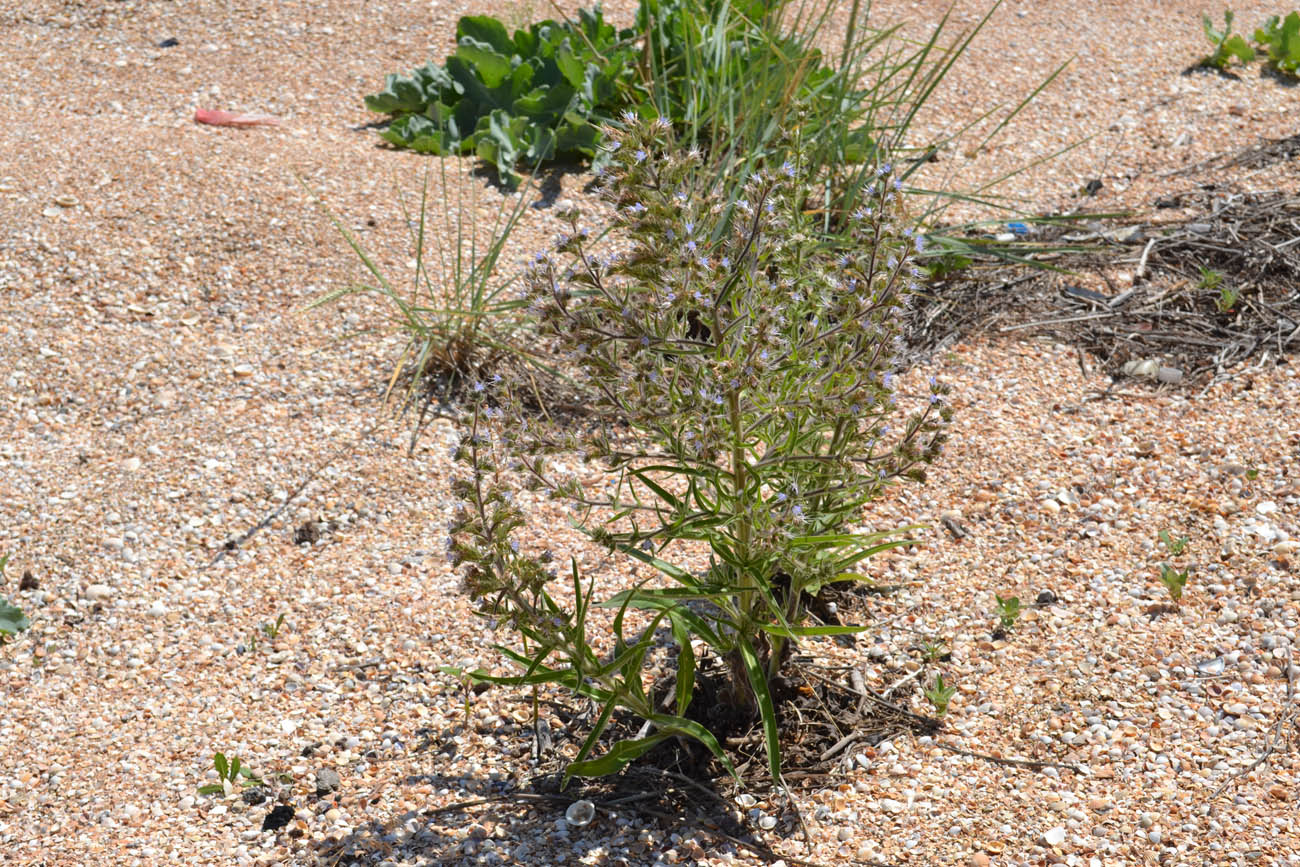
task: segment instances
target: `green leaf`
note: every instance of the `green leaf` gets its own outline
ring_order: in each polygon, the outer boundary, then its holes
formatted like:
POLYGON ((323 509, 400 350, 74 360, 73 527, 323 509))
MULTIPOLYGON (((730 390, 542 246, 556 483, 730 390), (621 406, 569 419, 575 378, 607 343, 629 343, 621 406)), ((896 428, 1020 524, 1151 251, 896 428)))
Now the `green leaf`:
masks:
POLYGON ((464 16, 458 20, 456 35, 458 43, 467 38, 483 43, 498 53, 508 57, 514 53, 515 45, 508 36, 505 26, 498 20, 490 16, 464 16))
POLYGON ((497 88, 509 77, 512 71, 511 63, 509 58, 493 50, 491 46, 470 37, 463 37, 456 51, 457 56, 472 66, 482 82, 489 88, 497 88))
MULTIPOLYGON (((575 763, 584 763, 600 736, 604 731, 617 705, 616 698, 612 697, 605 705, 587 737, 584 741, 576 758, 575 763)), ((565 788, 573 775, 573 762, 567 768, 560 789, 565 788)))
POLYGON ((615 744, 608 753, 598 759, 572 762, 568 765, 565 772, 566 780, 574 776, 596 777, 605 776, 618 772, 630 762, 643 755, 663 741, 672 736, 669 732, 660 731, 644 738, 621 741, 615 744))
POLYGON ((7 599, 0 597, 0 634, 12 636, 30 627, 30 622, 21 609, 9 603, 7 599))
POLYGON ((224 780, 228 779, 228 773, 229 767, 226 758, 223 753, 217 752, 214 757, 214 767, 218 774, 220 779, 224 780))
POLYGON ((220 784, 208 784, 198 788, 198 794, 203 795, 208 795, 224 793, 224 786, 220 784))
POLYGON ((692 632, 705 640, 712 647, 725 650, 729 645, 722 642, 714 629, 699 615, 690 609, 671 601, 658 598, 643 591, 623 591, 598 607, 611 608, 623 605, 634 609, 664 611, 683 619, 692 632))
POLYGON ((676 696, 675 711, 678 716, 684 716, 689 706, 692 696, 695 679, 695 658, 691 640, 691 634, 684 619, 677 616, 675 611, 669 611, 669 617, 674 638, 679 647, 678 656, 678 666, 676 674, 676 696))
POLYGON ((236 756, 231 759, 229 773, 227 779, 234 781, 241 771, 241 760, 236 756))
POLYGON ((736 645, 744 665, 752 689, 758 702, 764 729, 770 776, 775 784, 781 782, 781 762, 778 727, 774 706, 768 687, 766 675, 754 649, 746 636, 740 634, 736 645))
POLYGON ((826 636, 862 633, 872 627, 868 625, 834 625, 794 626, 786 627, 775 624, 759 624, 759 628, 768 633, 786 638, 826 636))
POLYGON ((1224 42, 1223 48, 1229 55, 1237 58, 1244 63, 1251 63, 1255 58, 1255 52, 1241 35, 1235 34, 1224 42))
POLYGON ((555 61, 564 78, 575 91, 583 89, 586 71, 585 65, 567 46, 558 50, 555 56, 555 61))
POLYGON ((739 781, 738 774, 733 764, 713 734, 701 724, 680 716, 661 714, 651 714, 649 718, 662 731, 687 735, 705 745, 720 762, 732 777, 739 781))

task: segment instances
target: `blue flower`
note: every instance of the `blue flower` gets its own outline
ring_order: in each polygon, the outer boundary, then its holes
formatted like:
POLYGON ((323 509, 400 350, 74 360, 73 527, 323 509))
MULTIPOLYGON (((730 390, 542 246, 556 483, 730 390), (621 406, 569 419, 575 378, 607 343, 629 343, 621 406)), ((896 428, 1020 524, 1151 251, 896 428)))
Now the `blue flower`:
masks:
POLYGON ((639 163, 643 162, 647 157, 647 152, 643 149, 638 149, 633 155, 636 162, 639 163))
POLYGON ((692 254, 696 252, 697 246, 696 242, 694 240, 690 240, 685 244, 685 248, 692 254))
POLYGON ((650 539, 646 539, 642 541, 640 546, 642 550, 648 552, 653 551, 654 547, 654 542, 650 539))
POLYGON ((799 504, 792 507, 792 513, 795 519, 800 522, 804 522, 804 513, 802 508, 799 504))
POLYGON ((684 224, 685 231, 687 235, 692 234, 694 229, 694 223, 691 221, 686 221, 684 224))
POLYGON ((795 176, 795 170, 793 164, 787 160, 782 164, 782 171, 787 177, 792 178, 795 176))
POLYGON ((720 261, 720 265, 724 268, 730 268, 731 264, 731 259, 727 256, 723 256, 720 261))

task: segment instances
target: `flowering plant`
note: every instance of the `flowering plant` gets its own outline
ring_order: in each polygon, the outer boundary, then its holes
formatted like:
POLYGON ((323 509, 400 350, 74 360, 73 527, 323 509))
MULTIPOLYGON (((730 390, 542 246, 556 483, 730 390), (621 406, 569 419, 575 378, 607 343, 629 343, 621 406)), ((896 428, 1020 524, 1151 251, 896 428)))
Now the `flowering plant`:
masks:
POLYGON ((937 381, 914 413, 895 425, 900 318, 917 273, 909 260, 924 244, 901 216, 900 190, 888 164, 879 165, 841 250, 829 250, 809 229, 801 167, 794 161, 748 178, 744 194, 731 205, 689 187, 700 155, 676 149, 667 123, 629 120, 626 130, 610 132, 614 152, 604 189, 615 210, 614 231, 631 242, 623 252, 601 256, 578 211, 569 211, 571 230, 531 264, 525 277, 531 312, 590 390, 593 414, 581 430, 563 429, 519 411, 509 381, 486 387, 469 435, 456 450, 469 471, 456 487, 464 507, 452 526, 451 549, 484 613, 522 633, 524 650, 503 649, 526 673, 503 681, 520 684, 557 683, 599 702, 603 710, 568 774, 609 774, 670 736, 690 736, 705 744, 728 770, 735 771, 711 732, 688 716, 695 685, 697 641, 726 663, 731 682, 718 698, 738 713, 762 720, 771 775, 780 779, 780 751, 773 688, 796 640, 865 628, 814 622, 806 604, 829 583, 868 579, 859 571, 867 557, 909 541, 856 530, 864 506, 894 479, 924 479, 923 467, 940 452, 950 411, 937 381), (644 582, 604 599, 572 569, 573 604, 557 599, 547 559, 522 552, 511 536, 524 518, 509 493, 512 476, 579 508, 579 525, 601 544, 657 571, 665 587, 644 582), (674 690, 654 699, 640 677, 660 626, 670 628, 677 654, 674 690), (599 759, 588 758, 614 710, 622 706, 647 720, 640 736, 620 743, 599 759), (546 458, 575 453, 610 473, 609 488, 596 494, 546 458), (613 611, 614 651, 602 659, 589 646, 586 619, 596 605, 613 611), (685 555, 681 541, 705 544, 708 566, 695 572, 672 561, 685 555), (647 624, 636 636, 625 636, 627 614, 635 609, 647 624))

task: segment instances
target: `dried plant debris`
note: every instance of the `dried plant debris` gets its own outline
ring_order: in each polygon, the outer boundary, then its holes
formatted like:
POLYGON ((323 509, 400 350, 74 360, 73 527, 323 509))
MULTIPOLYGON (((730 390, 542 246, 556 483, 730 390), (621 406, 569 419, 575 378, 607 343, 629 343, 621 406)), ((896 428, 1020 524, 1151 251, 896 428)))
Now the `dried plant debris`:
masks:
POLYGON ((1264 362, 1300 348, 1300 195, 1282 192, 1216 194, 1204 191, 1182 196, 1182 204, 1192 216, 1159 224, 1133 223, 1091 233, 1109 242, 1101 252, 1065 255, 1051 263, 1066 272, 1026 273, 1023 266, 976 270, 935 286, 913 314, 910 336, 917 350, 932 351, 971 331, 1051 333, 1094 354, 1111 375, 1148 376, 1163 384, 1196 383, 1226 375, 1232 366, 1257 357, 1264 362), (1093 277, 1106 291, 1080 286, 1093 277))

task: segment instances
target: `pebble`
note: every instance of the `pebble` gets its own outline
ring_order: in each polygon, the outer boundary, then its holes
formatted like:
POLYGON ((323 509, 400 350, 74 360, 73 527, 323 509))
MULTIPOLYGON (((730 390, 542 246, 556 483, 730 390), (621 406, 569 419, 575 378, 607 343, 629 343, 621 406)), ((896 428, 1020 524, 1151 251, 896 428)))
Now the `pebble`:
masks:
POLYGON ((87 587, 86 594, 86 598, 93 601, 98 601, 108 599, 116 592, 114 588, 105 584, 92 584, 87 587))
POLYGON ((165 616, 168 612, 166 605, 161 601, 155 601, 146 612, 151 616, 158 617, 165 616))
POLYGON ((1064 842, 1066 835, 1066 831, 1064 827, 1057 826, 1046 831, 1043 836, 1046 843, 1050 846, 1055 847, 1060 845, 1064 842))
POLYGON ((135 457, 130 457, 125 460, 122 465, 124 470, 129 473, 133 473, 139 470, 142 464, 141 458, 135 457))
POLYGON ((1212 659, 1196 663, 1197 672, 1205 676, 1213 676, 1223 673, 1225 666, 1225 660, 1221 657, 1217 657, 1212 659))
POLYGON ((986 853, 980 852, 972 855, 969 861, 971 867, 989 867, 990 863, 991 863, 990 858, 986 853))
POLYGON ((54 200, 55 204, 63 208, 69 208, 77 206, 80 203, 76 196, 66 195, 57 196, 54 200))
POLYGON ((341 780, 337 772, 328 768, 321 768, 316 773, 316 793, 318 797, 323 797, 340 789, 341 785, 341 780))
POLYGON ((232 371, 235 377, 240 378, 245 378, 253 376, 255 369, 252 365, 244 363, 235 366, 232 371))
POLYGON ((880 803, 883 810, 890 813, 897 813, 901 812, 905 809, 905 805, 901 802, 893 799, 883 799, 880 803))
POLYGON ((1163 837, 1161 832, 1157 830, 1151 830, 1147 835, 1150 842, 1154 844, 1161 844, 1163 837))

